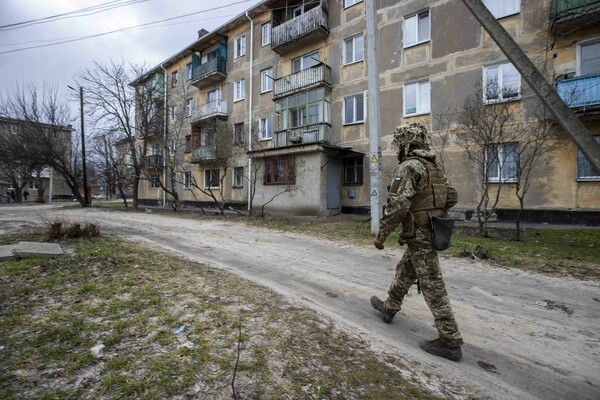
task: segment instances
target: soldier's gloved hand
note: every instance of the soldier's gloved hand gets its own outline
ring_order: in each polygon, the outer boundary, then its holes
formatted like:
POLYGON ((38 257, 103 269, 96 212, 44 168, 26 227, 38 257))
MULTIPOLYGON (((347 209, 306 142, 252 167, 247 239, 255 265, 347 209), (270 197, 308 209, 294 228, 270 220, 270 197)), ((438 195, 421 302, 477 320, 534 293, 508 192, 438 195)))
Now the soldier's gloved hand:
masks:
POLYGON ((378 236, 374 241, 374 245, 377 249, 381 250, 384 249, 384 241, 386 240, 378 236))

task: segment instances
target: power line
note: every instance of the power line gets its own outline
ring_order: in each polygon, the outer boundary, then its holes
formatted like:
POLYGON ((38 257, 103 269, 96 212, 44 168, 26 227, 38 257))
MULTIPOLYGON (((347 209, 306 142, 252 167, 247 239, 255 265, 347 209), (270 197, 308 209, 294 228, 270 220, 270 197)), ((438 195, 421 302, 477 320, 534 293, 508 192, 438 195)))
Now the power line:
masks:
POLYGON ((104 36, 111 34, 130 30, 160 23, 190 16, 204 13, 248 2, 256 0, 242 0, 230 4, 196 12, 182 15, 138 25, 114 30, 97 34, 80 37, 76 37, 71 39, 63 40, 53 43, 27 47, 0 52, 0 55, 23 51, 32 49, 48 47, 66 43, 84 40, 104 36))
POLYGON ((102 12, 147 1, 149 0, 113 0, 108 2, 64 13, 37 19, 30 20, 6 25, 0 26, 0 31, 6 31, 19 29, 34 25, 51 22, 67 18, 74 18, 92 15, 102 12))

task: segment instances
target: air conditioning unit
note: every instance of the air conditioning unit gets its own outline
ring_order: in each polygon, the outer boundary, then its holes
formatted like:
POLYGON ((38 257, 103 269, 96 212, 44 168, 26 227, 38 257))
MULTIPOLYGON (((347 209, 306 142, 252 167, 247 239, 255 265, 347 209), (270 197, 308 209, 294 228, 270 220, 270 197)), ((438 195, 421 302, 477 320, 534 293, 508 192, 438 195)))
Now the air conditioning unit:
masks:
POLYGON ((302 136, 291 136, 289 140, 290 140, 291 143, 301 143, 302 141, 302 136))

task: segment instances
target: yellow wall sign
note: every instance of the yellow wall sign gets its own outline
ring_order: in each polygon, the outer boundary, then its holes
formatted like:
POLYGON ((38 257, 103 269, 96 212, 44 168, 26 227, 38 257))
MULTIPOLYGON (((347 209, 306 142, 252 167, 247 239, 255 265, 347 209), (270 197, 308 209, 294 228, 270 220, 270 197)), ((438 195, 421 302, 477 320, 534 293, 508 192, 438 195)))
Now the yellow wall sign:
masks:
POLYGON ((370 162, 373 163, 377 163, 378 161, 377 157, 375 156, 377 155, 373 155, 371 158, 370 162))

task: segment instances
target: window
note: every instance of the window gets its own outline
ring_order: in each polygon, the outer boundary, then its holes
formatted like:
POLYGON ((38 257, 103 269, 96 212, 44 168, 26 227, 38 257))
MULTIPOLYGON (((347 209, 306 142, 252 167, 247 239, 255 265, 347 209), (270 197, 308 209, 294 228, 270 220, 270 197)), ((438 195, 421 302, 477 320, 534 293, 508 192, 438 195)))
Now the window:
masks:
POLYGON ((364 100, 364 94, 360 94, 344 98, 344 124, 352 124, 357 123, 364 122, 364 111, 365 107, 364 100))
POLYGON ((404 114, 405 116, 429 113, 430 109, 430 85, 429 81, 425 81, 407 85, 404 86, 404 114))
POLYGON ((273 68, 268 68, 266 69, 261 71, 261 93, 263 93, 271 91, 273 87, 273 68))
POLYGON ((344 0, 344 8, 347 8, 359 3, 363 1, 364 0, 344 0))
MULTIPOLYGON (((577 148, 577 180, 600 180, 600 172, 596 170, 581 151, 577 148)), ((595 136, 594 138, 596 142, 600 143, 600 136, 595 136)))
POLYGON ((275 184, 295 184, 295 167, 294 158, 287 158, 280 158, 266 159, 264 165, 264 185, 275 184))
POLYGON ((234 39, 234 59, 244 56, 246 53, 246 35, 242 35, 234 39))
POLYGON ((11 124, 7 127, 9 128, 9 132, 12 134, 16 134, 17 132, 17 125, 13 124, 11 124))
POLYGON ((426 11, 407 18, 406 17, 404 29, 404 48, 429 41, 430 37, 430 28, 429 11, 426 11))
POLYGON ((344 158, 344 184, 363 184, 363 157, 344 158))
POLYGON ((498 144, 486 145, 485 149, 486 165, 487 170, 486 175, 488 182, 516 182, 518 178, 517 168, 518 156, 518 143, 508 143, 506 144, 498 144))
POLYGON ((281 99, 275 101, 275 126, 274 130, 278 131, 305 126, 306 127, 305 134, 318 128, 315 124, 331 124, 331 90, 323 88, 319 88, 302 93, 297 94, 281 99))
POLYGON ((235 167, 234 169, 232 187, 235 188, 242 188, 243 186, 243 167, 235 167))
POLYGON ((185 135, 185 152, 187 153, 191 152, 191 146, 192 144, 191 135, 187 135, 186 137, 185 135))
POLYGON ((191 80, 192 78, 192 63, 190 62, 191 63, 187 63, 185 67, 185 79, 187 80, 191 80))
POLYGON ((160 187, 159 180, 159 175, 157 174, 151 174, 149 178, 150 182, 150 185, 152 189, 156 189, 160 187))
POLYGON ((489 102, 509 100, 514 99, 518 99, 520 95, 520 76, 514 66, 510 63, 501 64, 487 67, 484 68, 484 101, 489 102))
POLYGON ((36 190, 38 189, 36 185, 35 181, 29 181, 28 184, 28 189, 31 190, 36 190))
POLYGON ((484 5, 485 5, 496 19, 500 18, 515 14, 520 12, 520 0, 483 0, 484 5))
POLYGON ((271 24, 270 22, 262 25, 262 47, 271 43, 271 24))
POLYGON ((244 100, 245 96, 245 79, 240 79, 242 80, 235 81, 234 88, 234 101, 237 101, 244 100))
POLYGON ((360 35, 344 40, 344 64, 349 64, 365 60, 364 59, 364 39, 363 35, 360 35))
POLYGON ((320 62, 319 57, 319 53, 320 52, 316 51, 309 54, 296 58, 292 60, 292 74, 319 64, 320 62))
POLYGON ((212 90, 207 91, 206 94, 206 98, 207 108, 209 109, 213 109, 218 107, 219 106, 218 101, 221 97, 221 89, 219 86, 219 88, 212 90))
POLYGON ((272 138, 273 129, 272 128, 272 118, 273 117, 269 116, 268 117, 260 118, 259 123, 259 130, 260 140, 268 140, 272 138))
POLYGON ((170 108, 170 116, 171 122, 174 122, 176 119, 176 107, 175 105, 171 105, 170 108))
POLYGON ((234 125, 234 143, 239 144, 243 143, 244 141, 244 123, 242 122, 243 123, 238 123, 234 125))
POLYGON ((188 98, 186 101, 186 116, 191 116, 192 114, 192 104, 193 100, 192 98, 188 98))
POLYGON ((207 189, 218 189, 220 186, 220 170, 218 169, 208 169, 204 171, 205 180, 204 183, 204 188, 207 189))
POLYGON ((578 76, 600 75, 600 40, 596 40, 579 44, 577 57, 578 65, 578 76))
POLYGON ((176 87, 178 80, 178 71, 173 71, 171 77, 171 86, 172 88, 176 87))
POLYGON ((185 171, 184 174, 184 189, 191 189, 192 187, 192 172, 190 171, 185 171))

